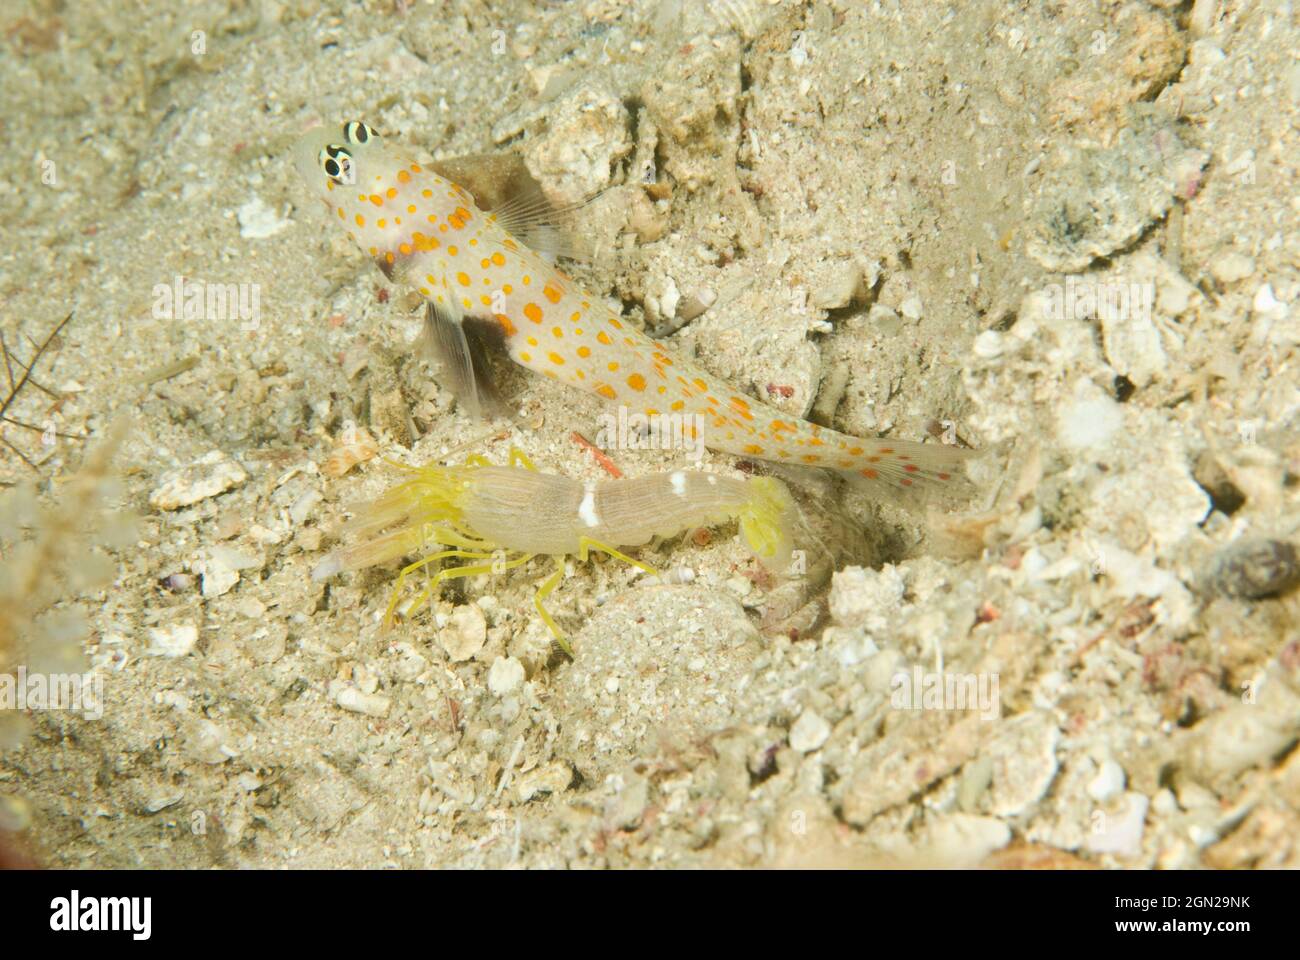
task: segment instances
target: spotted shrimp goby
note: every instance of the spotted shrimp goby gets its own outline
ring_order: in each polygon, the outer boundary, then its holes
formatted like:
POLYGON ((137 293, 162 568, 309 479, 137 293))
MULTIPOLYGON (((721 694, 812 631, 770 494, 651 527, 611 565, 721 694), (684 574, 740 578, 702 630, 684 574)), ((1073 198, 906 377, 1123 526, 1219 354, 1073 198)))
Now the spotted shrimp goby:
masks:
POLYGON ((340 573, 419 554, 400 573, 383 620, 391 625, 409 577, 432 564, 450 560, 471 561, 461 566, 442 566, 404 609, 408 617, 432 599, 440 583, 450 579, 511 570, 537 557, 553 557, 556 570, 536 589, 534 607, 563 650, 573 652, 543 602, 564 577, 564 556, 575 555, 585 562, 592 551, 603 552, 654 575, 657 570, 617 549, 644 545, 656 537, 670 537, 690 529, 737 521, 743 541, 763 565, 778 575, 790 568, 797 509, 785 484, 773 477, 737 478, 699 471, 658 473, 638 478, 587 482, 539 471, 521 450, 512 449, 508 465, 494 465, 479 455, 458 466, 392 464, 408 476, 371 503, 361 505, 341 534, 344 544, 327 555, 313 570, 313 579, 322 580, 340 573))
POLYGON ((533 204, 484 212, 467 190, 417 162, 361 121, 311 130, 297 143, 295 161, 301 175, 325 202, 330 214, 391 281, 413 287, 425 299, 429 339, 441 357, 448 386, 476 413, 488 391, 481 379, 486 368, 466 330, 466 318, 482 319, 502 335, 510 358, 531 370, 646 415, 677 414, 703 425, 703 443, 711 449, 761 460, 834 469, 875 491, 941 488, 964 476, 964 463, 972 451, 941 443, 859 438, 792 417, 756 399, 742 395, 688 359, 673 355, 665 344, 648 337, 550 263, 524 240, 536 223, 533 204))

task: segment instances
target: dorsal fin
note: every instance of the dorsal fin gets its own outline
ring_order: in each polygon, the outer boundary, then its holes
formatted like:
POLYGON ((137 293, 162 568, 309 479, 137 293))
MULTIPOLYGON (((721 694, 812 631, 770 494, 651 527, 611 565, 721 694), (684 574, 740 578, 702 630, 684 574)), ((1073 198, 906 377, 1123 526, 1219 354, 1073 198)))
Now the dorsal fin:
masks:
POLYGON ((518 153, 506 152, 493 154, 476 154, 434 162, 431 166, 438 174, 461 186, 472 195, 477 206, 492 215, 508 233, 536 252, 553 259, 557 257, 585 261, 590 260, 591 254, 576 242, 573 227, 573 214, 598 199, 602 193, 568 206, 558 206, 550 202, 518 153))

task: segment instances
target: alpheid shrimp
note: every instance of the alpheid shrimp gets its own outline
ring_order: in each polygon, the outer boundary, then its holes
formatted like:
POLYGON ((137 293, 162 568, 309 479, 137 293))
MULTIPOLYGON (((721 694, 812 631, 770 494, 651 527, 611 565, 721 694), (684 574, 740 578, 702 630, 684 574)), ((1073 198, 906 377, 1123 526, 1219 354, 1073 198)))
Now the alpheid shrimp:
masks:
POLYGON ((512 448, 509 466, 494 465, 481 456, 471 456, 463 466, 398 466, 410 477, 358 511, 343 533, 348 543, 325 557, 312 572, 317 581, 344 570, 353 570, 441 547, 402 568, 384 622, 391 625, 407 577, 431 564, 448 559, 482 561, 439 569, 406 612, 408 616, 431 599, 443 580, 511 570, 541 555, 553 558, 556 570, 535 591, 534 606, 565 653, 572 651, 543 602, 564 577, 563 556, 576 554, 582 562, 596 549, 655 575, 656 569, 615 549, 645 544, 655 536, 669 537, 689 529, 736 520, 746 544, 762 563, 777 573, 786 570, 791 559, 795 505, 784 483, 768 476, 739 479, 703 472, 679 471, 636 478, 585 483, 555 474, 540 473, 523 452, 512 448))

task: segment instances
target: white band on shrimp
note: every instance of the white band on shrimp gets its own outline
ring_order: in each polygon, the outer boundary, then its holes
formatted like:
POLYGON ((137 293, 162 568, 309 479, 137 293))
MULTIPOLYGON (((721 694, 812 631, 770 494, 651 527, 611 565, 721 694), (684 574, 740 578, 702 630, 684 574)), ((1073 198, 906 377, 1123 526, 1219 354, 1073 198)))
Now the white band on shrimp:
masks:
POLYGON ((584 496, 580 504, 578 512, 579 517, 587 527, 592 528, 599 526, 600 520, 595 507, 596 485, 591 482, 584 484, 584 496))

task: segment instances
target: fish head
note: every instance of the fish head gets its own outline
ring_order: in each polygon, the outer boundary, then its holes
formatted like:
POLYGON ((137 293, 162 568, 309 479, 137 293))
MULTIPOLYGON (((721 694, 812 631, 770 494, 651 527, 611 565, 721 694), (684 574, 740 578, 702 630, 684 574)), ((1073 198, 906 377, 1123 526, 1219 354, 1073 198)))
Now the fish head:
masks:
MULTIPOLYGON (((310 188, 327 206, 329 213, 390 280, 403 281, 417 261, 423 265, 418 275, 425 277, 435 266, 439 274, 447 272, 446 255, 440 237, 461 232, 476 214, 469 193, 416 162, 403 150, 385 142, 378 132, 363 122, 355 120, 339 126, 323 126, 306 132, 294 149, 294 164, 310 188), (430 260, 436 250, 440 259, 436 264, 430 260)), ((426 281, 421 292, 430 290, 432 281, 426 281)))
POLYGON ((333 207, 332 192, 347 187, 354 187, 366 183, 370 167, 377 164, 381 166, 385 155, 383 139, 378 132, 363 121, 355 120, 340 125, 317 126, 302 136, 294 147, 293 157, 296 169, 310 189, 333 207))

